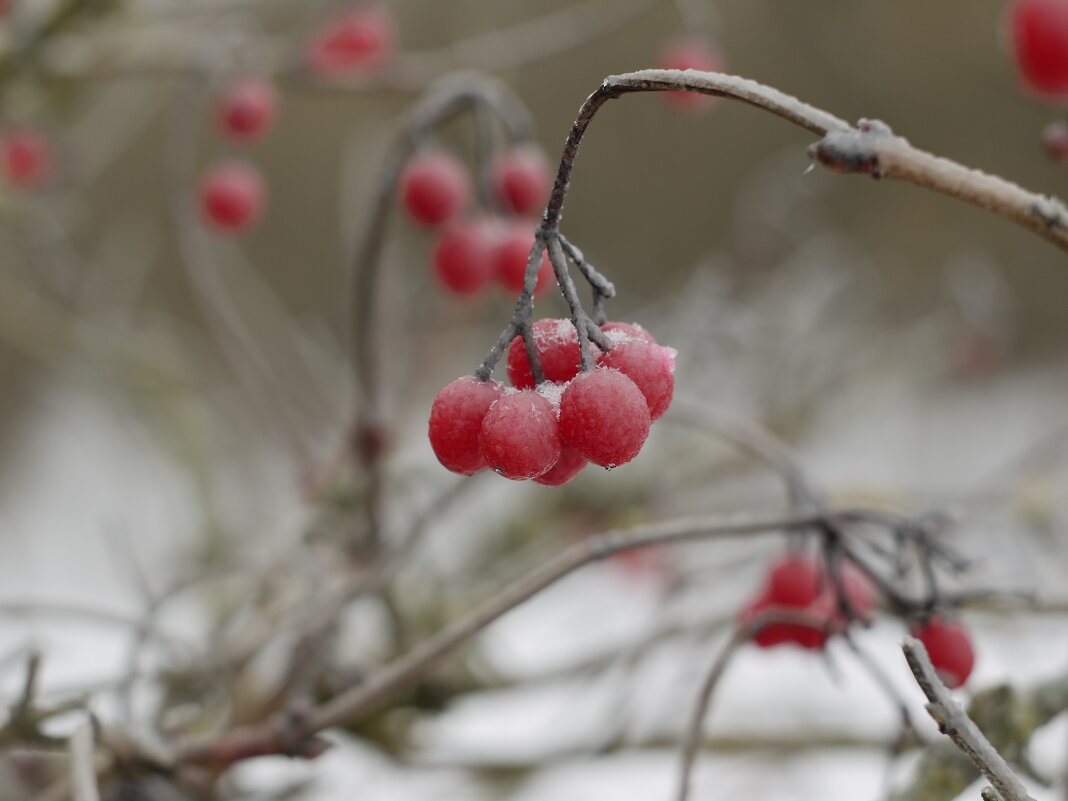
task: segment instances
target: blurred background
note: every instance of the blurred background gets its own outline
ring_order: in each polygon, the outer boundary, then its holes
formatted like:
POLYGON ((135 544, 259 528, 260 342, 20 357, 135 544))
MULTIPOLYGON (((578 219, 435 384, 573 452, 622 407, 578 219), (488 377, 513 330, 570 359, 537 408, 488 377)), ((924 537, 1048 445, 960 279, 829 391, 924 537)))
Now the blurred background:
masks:
MULTIPOLYGON (((637 321, 679 352, 675 403, 635 462, 607 473, 590 467, 570 486, 555 490, 484 475, 457 483, 433 458, 424 422, 439 388, 478 366, 511 315, 515 299, 496 287, 470 299, 445 293, 427 266, 435 234, 412 224, 390 197, 384 224, 368 228, 409 113, 452 72, 477 71, 527 107, 536 139, 554 166, 578 106, 606 75, 662 65, 665 49, 684 35, 705 43, 728 71, 768 84, 848 120, 878 117, 917 146, 1052 195, 1064 195, 1068 172, 1042 149, 1041 129, 1064 113, 1021 88, 1001 26, 1007 3, 648 0, 381 2, 373 9, 392 24, 396 40, 368 61, 317 70, 307 55, 339 19, 369 6, 310 0, 9 0, 0 26, 1 134, 30 131, 46 152, 39 177, 20 180, 5 149, 0 231, 0 682, 8 717, 0 733, 0 799, 64 798, 65 738, 86 713, 155 745, 257 719, 290 701, 329 698, 577 538, 608 528, 693 513, 774 513, 785 506, 779 477, 719 436, 727 419, 781 437, 809 478, 836 503, 952 516, 946 538, 972 565, 946 586, 1029 602, 977 604, 963 612, 980 654, 971 689, 1008 684, 1024 695, 1067 673, 1068 469, 1066 257, 1053 246, 1006 221, 912 186, 808 169, 811 135, 768 114, 722 99, 701 113, 682 113, 651 93, 612 100, 594 120, 577 161, 562 230, 619 289, 608 316, 637 321), (353 328, 352 256, 374 231, 384 235, 374 307, 386 451, 369 467, 354 446, 353 328), (255 165, 265 185, 263 217, 240 236, 211 227, 196 208, 205 170, 230 157, 255 165), (237 143, 218 133, 216 99, 236 77, 269 79, 277 91, 277 123, 260 141, 237 143), (386 570, 357 547, 365 508, 383 508, 385 542, 404 558, 385 597, 351 590, 352 582, 386 570), (27 737, 25 699, 38 714, 27 737)), ((676 780, 679 743, 702 675, 784 540, 778 536, 691 545, 589 567, 495 624, 418 694, 332 738, 337 746, 318 760, 252 759, 213 783, 104 771, 104 798, 669 799, 676 780)), ((899 749, 899 703, 842 642, 825 652, 744 650, 730 667, 708 717, 692 798, 978 798, 970 774, 925 796, 912 790, 924 744, 899 749)), ((1037 798, 1068 798, 1068 715, 1057 710, 1015 738, 1037 798)), ((929 741, 937 738, 897 649, 904 625, 887 614, 857 636, 929 741)), ((435 131, 433 141, 477 167, 479 122, 467 114, 435 131)), ((538 300, 537 316, 568 316, 560 298, 538 300)))

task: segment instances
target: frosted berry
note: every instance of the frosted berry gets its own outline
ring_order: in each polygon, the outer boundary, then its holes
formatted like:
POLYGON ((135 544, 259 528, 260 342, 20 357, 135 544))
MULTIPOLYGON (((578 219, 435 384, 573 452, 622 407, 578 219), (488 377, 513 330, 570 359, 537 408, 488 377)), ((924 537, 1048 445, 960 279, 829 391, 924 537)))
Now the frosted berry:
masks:
POLYGON ((619 332, 616 337, 622 335, 626 337, 637 339, 654 345, 658 344, 654 337, 643 327, 636 323, 631 323, 610 321, 600 326, 601 330, 607 334, 614 332, 619 332))
POLYGON ((399 177, 399 192, 404 206, 410 217, 416 222, 426 226, 433 226, 443 223, 461 212, 469 199, 471 189, 469 175, 464 165, 453 156, 443 151, 430 151, 413 156, 404 167, 399 177))
POLYGON ((386 9, 374 4, 353 8, 330 23, 315 36, 308 45, 307 58, 309 67, 319 75, 329 76, 374 70, 389 59, 395 48, 396 36, 393 18, 386 9))
POLYGON ((254 141, 265 135, 272 126, 276 118, 278 101, 277 92, 272 84, 256 78, 245 78, 230 85, 219 99, 217 106, 217 124, 220 131, 230 138, 240 141, 254 141))
MULTIPOLYGON (((673 396, 674 382, 675 350, 631 338, 615 339, 611 349, 599 357, 598 362, 599 366, 617 369, 631 379, 643 393, 648 404, 651 419, 656 420, 668 409, 673 396)), ((610 335, 610 342, 615 337, 610 335)))
POLYGON ((579 453, 569 446, 562 446, 559 460, 550 470, 533 479, 536 483, 546 486, 554 487, 561 486, 568 483, 582 471, 588 462, 579 453))
MULTIPOLYGON (((578 374, 581 360, 577 332, 569 319, 545 319, 534 321, 532 328, 533 337, 543 372, 547 381, 566 383, 578 374)), ((508 353, 507 372, 510 382, 517 388, 534 388, 534 380, 522 336, 517 336, 512 342, 508 353)), ((595 359, 600 353, 600 349, 590 342, 591 354, 595 359)))
POLYGON ((1022 80, 1031 90, 1039 94, 1061 99, 1068 96, 1068 0, 1018 0, 1010 6, 1007 20, 1018 70, 1022 80))
POLYGON ((479 444, 479 436, 485 416, 490 407, 500 396, 503 386, 497 381, 482 381, 473 376, 464 376, 453 381, 440 391, 433 404, 429 420, 429 440, 436 456, 447 469, 465 475, 472 475, 488 467, 479 444))
MULTIPOLYGON (((520 220, 509 223, 503 230, 496 247, 494 259, 494 273, 497 280, 509 292, 519 293, 522 289, 530 252, 535 240, 535 222, 520 220)), ((543 252, 535 286, 535 292, 543 291, 553 283, 553 270, 546 251, 543 252)))
POLYGON ((561 457, 561 444, 556 408, 552 402, 534 390, 504 391, 489 409, 482 424, 479 440, 483 455, 490 467, 503 476, 516 481, 535 478, 549 471, 561 457))
POLYGON ((431 262, 435 276, 444 287, 459 295, 468 295, 478 292, 491 280, 493 272, 493 261, 498 230, 497 222, 486 218, 473 218, 458 221, 449 225, 442 231, 433 248, 431 262))
POLYGON ((935 615, 924 623, 913 626, 912 633, 926 648, 932 664, 948 688, 957 688, 964 684, 970 675, 974 666, 975 656, 971 638, 966 629, 960 624, 935 615))
POLYGON ((52 148, 49 140, 37 131, 29 128, 9 129, 3 136, 1 141, 4 173, 9 183, 22 189, 33 189, 42 185, 48 178, 51 172, 53 160, 52 148))
POLYGON ((265 200, 265 190, 262 178, 255 168, 243 162, 233 161, 214 165, 203 174, 200 186, 200 200, 203 217, 218 229, 230 232, 240 232, 256 222, 262 213, 265 200))
MULTIPOLYGON (((686 36, 675 39, 668 43, 661 53, 658 66, 663 69, 711 71, 722 71, 724 64, 722 54, 712 43, 701 38, 686 36)), ((667 104, 678 112, 690 114, 705 111, 714 104, 717 98, 694 92, 680 91, 664 92, 667 104)))
POLYGON ((532 145, 523 145, 511 149, 500 155, 494 163, 492 170, 492 184, 496 196, 503 208, 510 212, 518 214, 530 214, 540 209, 548 199, 551 183, 551 179, 548 162, 540 148, 532 145))
POLYGON ((566 387, 560 400, 560 431, 563 442, 576 450, 587 460, 606 468, 610 468, 629 462, 638 454, 648 435, 651 423, 647 404, 640 390, 631 380, 618 370, 598 368, 578 374, 566 387))

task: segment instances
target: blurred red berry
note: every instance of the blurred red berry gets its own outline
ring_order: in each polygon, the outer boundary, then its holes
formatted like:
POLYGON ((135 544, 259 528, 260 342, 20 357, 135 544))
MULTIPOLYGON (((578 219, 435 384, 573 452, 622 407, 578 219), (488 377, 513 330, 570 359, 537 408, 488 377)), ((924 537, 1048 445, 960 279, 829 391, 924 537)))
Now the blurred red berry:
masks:
POLYGON ((45 136, 36 130, 28 128, 9 129, 3 134, 2 145, 4 173, 9 183, 21 189, 36 189, 46 182, 51 173, 53 162, 53 153, 51 144, 45 136))
POLYGON ((443 151, 429 151, 412 156, 398 177, 399 193, 405 209, 413 221, 425 226, 434 226, 443 223, 459 214, 467 204, 471 191, 470 180, 466 167, 455 157, 443 151))
POLYGON ((925 646, 933 666, 946 685, 951 689, 959 687, 966 682, 974 667, 975 656, 971 638, 966 629, 959 623, 945 619, 934 614, 927 622, 912 626, 912 634, 925 646))
POLYGON ((1068 122, 1059 119, 1046 125, 1042 132, 1041 141, 1049 157, 1063 164, 1068 164, 1068 122))
POLYGON ((1026 86, 1036 93, 1055 99, 1064 100, 1068 95, 1068 0, 1016 0, 1008 8, 1007 22, 1019 74, 1026 86))
MULTIPOLYGON (((494 260, 494 271, 497 281, 508 291, 517 293, 522 290, 527 266, 531 249, 534 243, 536 223, 528 220, 517 220, 506 225, 497 243, 494 260)), ((542 292, 553 284, 554 277, 553 270, 546 251, 543 252, 535 286, 535 292, 542 292)))
POLYGON ((447 289, 459 295, 470 295, 478 292, 491 280, 493 273, 494 256, 499 227, 497 221, 487 218, 472 218, 458 221, 449 225, 442 231, 433 248, 431 259, 433 271, 439 282, 447 289))
MULTIPOLYGON (((690 36, 683 36, 670 41, 662 51, 657 65, 663 69, 710 71, 722 71, 724 62, 721 52, 710 42, 704 39, 690 36)), ((664 92, 666 102, 674 109, 682 113, 696 113, 708 110, 717 101, 715 97, 694 92, 680 91, 664 92)))
POLYGON ((538 211, 548 199, 551 183, 548 161, 541 149, 533 145, 523 145, 511 149, 500 155, 494 163, 492 171, 492 180, 494 191, 500 203, 507 211, 517 214, 529 214, 538 211))
POLYGON ((259 172, 246 162, 232 161, 211 166, 203 175, 200 186, 200 201, 202 214, 205 219, 220 230, 237 233, 246 229, 257 221, 262 213, 265 202, 265 186, 259 172))
POLYGON ((370 4, 352 9, 328 24, 316 34, 308 44, 307 57, 309 67, 317 74, 327 76, 374 70, 389 60, 395 48, 396 36, 392 15, 385 9, 375 4, 370 4))
POLYGON ((244 78, 230 85, 220 97, 217 106, 217 122, 219 130, 228 137, 240 141, 253 141, 262 137, 270 130, 276 118, 278 101, 277 92, 272 84, 257 78, 244 78))

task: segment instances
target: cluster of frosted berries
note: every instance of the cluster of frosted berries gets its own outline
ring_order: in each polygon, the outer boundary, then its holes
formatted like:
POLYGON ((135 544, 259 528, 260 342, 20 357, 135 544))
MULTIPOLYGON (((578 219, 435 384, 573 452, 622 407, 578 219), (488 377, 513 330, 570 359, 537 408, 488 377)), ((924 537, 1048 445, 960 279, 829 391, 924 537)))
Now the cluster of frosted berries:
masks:
POLYGON ((874 611, 876 596, 870 581, 848 562, 840 571, 837 582, 833 581, 819 561, 800 553, 788 553, 773 564, 759 593, 739 612, 739 623, 746 626, 759 614, 776 610, 804 613, 812 617, 813 625, 777 622, 764 626, 751 639, 762 648, 791 644, 812 650, 821 650, 832 633, 843 631, 848 625, 837 596, 836 584, 840 584, 850 608, 857 619, 868 620, 874 611))
POLYGON ((22 190, 31 190, 38 189, 47 182, 52 173, 54 158, 52 146, 48 138, 38 130, 27 127, 9 128, 0 137, 0 165, 7 183, 12 187, 22 190))
MULTIPOLYGON (((440 285, 457 295, 468 296, 476 294, 492 283, 497 283, 510 293, 518 293, 522 288, 536 225, 533 214, 542 208, 548 197, 551 179, 547 160, 539 148, 530 144, 520 144, 500 153, 489 168, 495 208, 490 212, 471 210, 472 180, 466 166, 448 151, 427 150, 414 154, 398 177, 398 195, 409 218, 420 227, 433 230, 435 235, 430 257, 431 269, 440 285)), ((543 254, 536 282, 536 291, 544 290, 553 284, 553 273, 547 255, 543 254)))
MULTIPOLYGON (((718 47, 710 41, 701 37, 686 35, 669 41, 660 54, 657 64, 659 68, 664 69, 709 71, 718 72, 724 70, 724 59, 718 47)), ((681 114, 698 114, 706 111, 714 105, 717 100, 714 96, 699 93, 682 91, 662 92, 668 106, 681 114)))
POLYGON ((675 350, 661 346, 638 324, 611 322, 601 326, 612 346, 606 353, 593 346, 597 367, 581 372, 577 333, 569 320, 543 319, 533 323, 533 337, 546 381, 536 387, 522 338, 515 338, 508 353, 507 372, 512 386, 471 376, 460 377, 445 387, 435 399, 429 421, 429 438, 436 456, 447 469, 469 476, 489 468, 512 480, 532 480, 545 486, 560 486, 570 481, 590 462, 609 469, 630 461, 638 454, 648 436, 651 424, 667 410, 673 395, 675 350))
MULTIPOLYGON (((203 219, 216 230, 224 233, 237 234, 252 226, 262 215, 266 200, 266 185, 258 169, 252 164, 242 159, 230 158, 215 163, 207 168, 201 176, 199 191, 200 208, 203 219)), ((215 112, 216 129, 221 137, 230 142, 245 145, 261 140, 272 127, 277 116, 278 98, 273 84, 258 78, 246 77, 230 83, 217 98, 215 112)))

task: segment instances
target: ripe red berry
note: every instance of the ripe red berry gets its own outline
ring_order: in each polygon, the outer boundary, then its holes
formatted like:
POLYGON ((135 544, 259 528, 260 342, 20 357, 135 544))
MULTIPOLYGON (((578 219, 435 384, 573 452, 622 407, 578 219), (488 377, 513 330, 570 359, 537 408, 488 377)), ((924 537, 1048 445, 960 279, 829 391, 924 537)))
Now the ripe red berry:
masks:
POLYGON ((259 172, 249 164, 238 161, 230 161, 211 166, 203 175, 200 187, 200 200, 203 217, 220 230, 232 232, 242 231, 257 221, 262 212, 265 200, 265 187, 259 172))
MULTIPOLYGON (((759 647, 768 648, 786 644, 793 644, 811 650, 821 649, 826 643, 828 634, 821 628, 793 623, 776 622, 766 625, 753 635, 752 640, 759 647)), ((817 600, 807 606, 795 606, 772 602, 766 595, 760 595, 744 607, 739 613, 738 620, 740 625, 749 625, 758 615, 771 610, 779 610, 810 613, 814 620, 826 620, 830 614, 830 609, 825 601, 817 600)))
POLYGON ((534 390, 505 390, 490 408, 483 421, 479 439, 483 455, 490 467, 505 477, 514 480, 523 480, 535 478, 549 471, 561 457, 561 444, 556 408, 552 402, 534 390))
POLYGON ((219 99, 217 107, 217 124, 220 131, 230 138, 241 141, 253 141, 265 135, 273 125, 277 112, 277 92, 272 84, 258 78, 245 78, 230 85, 219 99))
POLYGON ((912 626, 912 633, 925 647, 936 671, 949 688, 957 688, 964 684, 970 675, 974 666, 975 656, 970 636, 965 628, 960 624, 934 615, 924 623, 912 626))
POLYGON ((551 469, 541 475, 534 478, 535 483, 552 487, 561 486, 571 481, 586 466, 587 462, 579 453, 569 446, 563 446, 559 460, 551 469))
POLYGON ((469 175, 464 165, 455 157, 443 151, 430 151, 413 156, 404 167, 398 179, 400 196, 409 216, 416 222, 426 226, 433 226, 443 223, 461 212, 469 199, 471 189, 469 175))
POLYGON ((493 261, 499 227, 495 221, 487 218, 471 218, 452 223, 443 230, 433 248, 431 260, 433 271, 440 283, 449 290, 460 295, 469 295, 477 292, 489 282, 493 274, 493 261))
POLYGON ((560 431, 563 442, 576 450, 587 460, 606 468, 610 468, 629 462, 638 454, 648 435, 651 423, 647 404, 640 390, 632 380, 616 369, 598 368, 578 374, 564 389, 560 403, 560 431))
MULTIPOLYGON (((531 249, 534 243, 535 222, 518 220, 508 224, 503 230, 496 246, 494 260, 494 271, 497 281, 507 290, 517 293, 522 290, 526 270, 531 249)), ((535 292, 542 292, 553 283, 554 277, 553 270, 546 251, 543 251, 535 286, 535 292)))
POLYGON ((533 213, 542 207, 548 199, 551 181, 548 163, 541 149, 532 145, 522 145, 514 148, 500 155, 496 160, 492 169, 492 182, 495 193, 500 203, 507 211, 518 214, 526 214, 533 213))
POLYGON ((393 18, 387 10, 375 4, 369 4, 351 10, 331 22, 314 36, 308 46, 307 57, 309 67, 318 74, 328 76, 373 70, 379 67, 389 59, 395 47, 396 36, 393 18))
POLYGON ((487 464, 479 444, 479 436, 486 413, 502 392, 503 384, 495 381, 482 381, 473 376, 464 376, 453 381, 440 391, 433 404, 429 420, 429 439, 436 456, 447 469, 465 475, 472 475, 486 468, 487 464))
MULTIPOLYGON (((709 42, 700 38, 686 36, 675 39, 668 43, 661 53, 658 64, 661 69, 712 71, 722 71, 724 64, 721 52, 709 42)), ((695 113, 707 110, 714 104, 717 98, 699 93, 683 91, 664 92, 666 101, 672 108, 682 113, 695 113)))
MULTIPOLYGON (((570 320, 545 318, 534 322, 532 328, 533 337, 543 372, 547 381, 566 383, 578 374, 581 360, 577 332, 570 320)), ((534 381, 522 336, 517 336, 512 342, 508 353, 507 374, 513 386, 517 388, 534 388, 534 381)), ((591 356, 596 359, 602 351, 594 344, 590 342, 591 356)))
POLYGON ((1019 73, 1024 83, 1034 92, 1057 99, 1064 99, 1068 94, 1068 0, 1016 0, 1009 8, 1007 20, 1019 73))
POLYGON ((772 604, 791 607, 806 607, 815 602, 824 589, 823 571, 817 560, 795 553, 790 553, 778 560, 773 566, 768 575, 764 596, 772 604))
POLYGON ((28 128, 9 129, 3 136, 2 143, 3 167, 5 176, 12 185, 22 189, 33 189, 42 185, 50 176, 53 160, 52 148, 48 140, 38 131, 28 128))
POLYGON ((609 321, 599 327, 607 334, 614 332, 620 332, 623 336, 640 340, 654 345, 658 344, 653 336, 645 329, 640 325, 636 323, 632 323, 609 321))
POLYGON ((628 337, 623 333, 617 331, 608 337, 614 343, 610 350, 599 357, 598 362, 600 366, 617 369, 629 377, 639 387, 646 399, 652 420, 658 419, 667 409, 673 397, 674 382, 675 350, 628 337))

